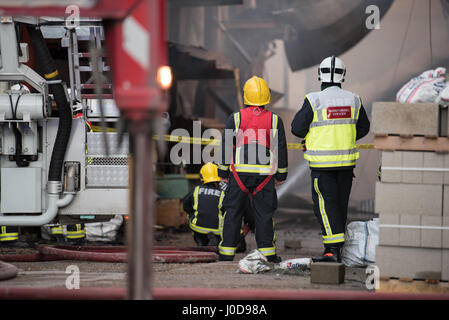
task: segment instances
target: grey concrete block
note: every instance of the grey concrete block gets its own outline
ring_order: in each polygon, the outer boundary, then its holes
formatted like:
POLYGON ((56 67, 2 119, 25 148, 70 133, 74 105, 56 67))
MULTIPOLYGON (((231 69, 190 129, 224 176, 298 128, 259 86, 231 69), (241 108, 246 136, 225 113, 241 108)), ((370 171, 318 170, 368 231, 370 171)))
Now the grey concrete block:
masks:
MULTIPOLYGON (((447 155, 434 152, 416 151, 382 151, 382 182, 401 183, 414 183, 418 184, 422 183, 429 184, 444 184, 446 173, 442 171, 430 171, 424 169, 428 168, 445 168, 445 166, 449 167, 449 162, 446 163, 447 155), (423 170, 391 170, 387 167, 394 167, 406 169, 409 168, 415 168, 423 170)), ((449 174, 447 180, 449 184, 449 174)))
POLYGON ((375 102, 372 106, 372 123, 371 127, 374 134, 393 134, 416 135, 423 135, 438 136, 439 132, 439 108, 438 104, 426 103, 404 104, 392 102, 375 102))
MULTIPOLYGON (((399 245, 399 228, 383 227, 379 226, 379 245, 399 245)), ((391 225, 400 225, 400 219, 399 215, 390 215, 380 214, 379 217, 379 223, 380 225, 384 224, 391 225)))
POLYGON ((376 249, 376 264, 382 277, 399 277, 419 279, 432 279, 441 280, 442 276, 442 249, 428 248, 401 247, 395 246, 383 246, 379 245, 376 249))
MULTIPOLYGON (((440 154, 433 152, 423 152, 424 157, 423 162, 424 160, 424 168, 444 168, 445 162, 445 154, 440 154)), ((423 171, 423 183, 434 184, 444 184, 444 172, 432 171, 423 171)))
MULTIPOLYGON (((421 247, 430 248, 442 248, 442 230, 432 229, 421 229, 421 247)), ((442 227, 442 216, 438 217, 439 216, 421 216, 421 226, 429 226, 442 227)))
POLYGON ((311 283, 320 284, 339 284, 344 282, 345 272, 345 266, 341 263, 333 263, 315 262, 311 264, 311 283))
MULTIPOLYGON (((381 215, 392 215, 396 214, 403 215, 419 215, 442 216, 442 185, 422 184, 388 183, 376 182, 375 207, 375 212, 381 215)), ((449 209, 449 186, 447 199, 448 207, 449 209)))
MULTIPOLYGON (((442 239, 442 248, 447 249, 449 249, 449 230, 443 230, 442 233, 443 234, 442 239)), ((449 216, 443 216, 442 219, 443 221, 442 225, 445 227, 449 227, 449 216)))
MULTIPOLYGON (((402 157, 402 166, 410 168, 422 168, 424 163, 424 152, 418 151, 404 151, 402 157)), ((416 183, 418 184, 423 183, 423 171, 403 171, 402 178, 402 182, 407 183, 416 183)))
MULTIPOLYGON (((420 229, 408 228, 399 228, 399 242, 400 246, 417 247, 421 247, 421 235, 420 229)), ((419 226, 421 225, 421 217, 417 215, 400 215, 400 225, 404 225, 419 226)))
MULTIPOLYGON (((402 152, 398 151, 382 151, 382 156, 381 161, 382 167, 402 167, 402 152)), ((402 171, 396 170, 395 171, 389 170, 382 170, 381 175, 381 182, 395 182, 399 183, 402 182, 402 171)))

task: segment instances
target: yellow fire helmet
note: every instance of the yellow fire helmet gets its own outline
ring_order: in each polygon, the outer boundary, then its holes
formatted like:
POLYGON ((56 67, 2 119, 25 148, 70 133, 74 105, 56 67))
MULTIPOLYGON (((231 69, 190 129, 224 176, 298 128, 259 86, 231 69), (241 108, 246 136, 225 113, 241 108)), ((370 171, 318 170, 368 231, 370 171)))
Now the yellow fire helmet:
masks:
POLYGON ((210 162, 209 162, 202 166, 202 167, 200 171, 201 181, 202 179, 203 183, 217 182, 221 181, 218 175, 218 167, 214 164, 210 162))
POLYGON ((269 104, 271 97, 269 88, 265 80, 256 76, 254 76, 248 80, 247 80, 243 88, 244 94, 244 104, 252 106, 263 106, 269 104))

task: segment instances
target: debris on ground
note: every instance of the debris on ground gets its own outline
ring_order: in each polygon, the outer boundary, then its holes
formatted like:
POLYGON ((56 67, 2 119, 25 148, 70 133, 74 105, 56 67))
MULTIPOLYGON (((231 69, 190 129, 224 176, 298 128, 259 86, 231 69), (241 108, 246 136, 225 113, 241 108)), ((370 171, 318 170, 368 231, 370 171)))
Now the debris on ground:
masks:
POLYGON ((266 257, 262 253, 256 249, 255 249, 242 259, 240 260, 238 266, 239 266, 238 273, 252 274, 261 273, 271 270, 271 269, 268 265, 268 261, 266 257))

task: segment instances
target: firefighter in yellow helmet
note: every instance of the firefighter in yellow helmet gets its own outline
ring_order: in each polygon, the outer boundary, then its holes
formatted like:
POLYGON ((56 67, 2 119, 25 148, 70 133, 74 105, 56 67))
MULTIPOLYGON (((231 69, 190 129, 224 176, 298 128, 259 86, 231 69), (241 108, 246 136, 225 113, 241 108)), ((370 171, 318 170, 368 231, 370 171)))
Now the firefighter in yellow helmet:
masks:
POLYGON ((222 209, 222 205, 225 194, 220 187, 220 179, 217 172, 217 166, 210 162, 202 166, 200 173, 202 184, 197 186, 183 198, 183 209, 188 214, 189 226, 192 231, 195 243, 199 246, 217 246, 220 239, 222 218, 223 214, 222 209))
POLYGON ((282 259, 276 253, 276 240, 274 228, 273 216, 277 207, 277 196, 275 187, 287 179, 287 147, 283 123, 279 116, 264 107, 270 103, 270 90, 265 80, 255 76, 247 80, 243 88, 245 107, 231 115, 228 119, 222 141, 221 150, 221 162, 218 166, 218 174, 225 182, 229 182, 223 205, 226 212, 223 224, 222 240, 219 246, 219 261, 232 261, 237 251, 238 242, 245 204, 250 199, 255 218, 255 233, 258 250, 272 262, 278 262, 282 259))

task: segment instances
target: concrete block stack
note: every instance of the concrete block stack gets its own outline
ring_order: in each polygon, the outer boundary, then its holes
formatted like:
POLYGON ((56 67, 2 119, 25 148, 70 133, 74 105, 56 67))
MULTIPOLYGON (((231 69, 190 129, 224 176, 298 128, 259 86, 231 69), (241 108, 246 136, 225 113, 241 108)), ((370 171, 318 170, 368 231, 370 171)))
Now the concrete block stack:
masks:
POLYGON ((379 214, 379 244, 376 251, 376 262, 381 276, 420 279, 449 280, 449 229, 443 229, 449 227, 449 140, 447 132, 447 113, 441 112, 441 107, 437 104, 406 104, 377 102, 373 104, 372 121, 376 148, 382 150, 381 163, 381 180, 376 185, 375 211, 379 214))

